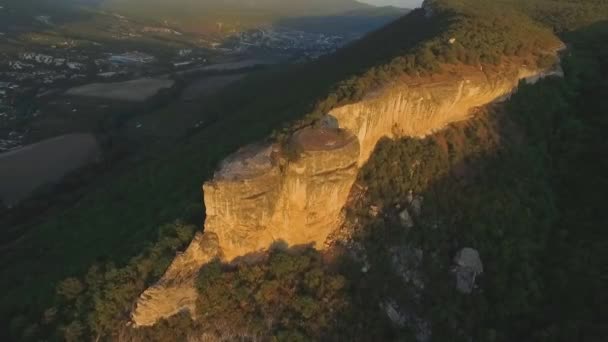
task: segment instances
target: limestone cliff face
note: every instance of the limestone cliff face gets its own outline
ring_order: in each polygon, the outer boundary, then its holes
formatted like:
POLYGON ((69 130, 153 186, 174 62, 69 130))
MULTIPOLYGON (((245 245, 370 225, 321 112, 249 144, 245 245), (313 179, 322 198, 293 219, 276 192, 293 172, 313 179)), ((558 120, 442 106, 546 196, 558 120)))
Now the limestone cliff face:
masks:
POLYGON ((314 244, 321 249, 330 229, 338 222, 339 214, 358 171, 357 162, 360 153, 357 138, 347 131, 329 127, 303 129, 296 133, 287 144, 288 151, 280 151, 276 145, 246 147, 224 162, 214 179, 203 186, 204 200, 207 206, 205 232, 212 232, 218 236, 225 259, 230 260, 240 256, 266 249, 275 242, 283 241, 291 245, 314 244))
POLYGON ((213 180, 204 185, 204 201, 208 204, 204 235, 200 232, 185 252, 177 257, 160 281, 141 295, 132 314, 132 320, 135 326, 151 326, 159 320, 183 311, 194 312, 197 295, 195 281, 200 268, 218 256, 230 260, 266 249, 276 242, 283 241, 291 245, 314 244, 320 249, 333 227, 338 225, 340 212, 358 172, 359 145, 354 135, 346 131, 333 128, 303 129, 294 135, 288 145, 290 158, 274 144, 247 146, 223 162, 213 180))
POLYGON ((386 90, 380 95, 360 102, 335 109, 330 113, 339 123, 340 127, 356 134, 361 146, 361 152, 358 161, 360 165, 365 164, 381 137, 397 137, 401 136, 422 137, 441 129, 450 123, 466 119, 472 109, 488 104, 511 94, 522 79, 535 79, 542 72, 514 67, 505 67, 489 71, 472 67, 458 69, 451 72, 412 82, 406 82, 386 90))
POLYGON ((133 323, 138 326, 152 326, 160 319, 172 316, 182 311, 194 312, 196 300, 198 296, 195 284, 201 266, 211 261, 218 256, 219 249, 216 235, 198 232, 185 252, 176 257, 161 279, 153 286, 147 289, 140 297, 132 314, 133 323))
MULTIPOLYGON (((338 227, 341 221, 341 212, 356 178, 360 166, 366 162, 381 137, 411 136, 416 137, 427 135, 453 122, 465 119, 474 108, 508 97, 522 79, 537 77, 542 71, 529 70, 513 63, 487 70, 471 67, 446 67, 442 74, 422 79, 404 79, 359 102, 338 108, 329 113, 321 125, 300 130, 282 147, 272 143, 247 146, 225 160, 211 181, 203 186, 206 211, 205 234, 216 238, 223 258, 227 261, 266 249, 275 242, 282 241, 290 245, 312 244, 321 249, 332 230, 338 227)), ((194 279, 199 268, 210 260, 209 253, 200 254, 201 243, 194 242, 181 258, 188 261, 176 261, 157 285, 144 293, 138 303, 132 319, 137 326, 150 325, 181 310, 194 310, 194 279), (175 276, 182 280, 174 283, 175 276)))

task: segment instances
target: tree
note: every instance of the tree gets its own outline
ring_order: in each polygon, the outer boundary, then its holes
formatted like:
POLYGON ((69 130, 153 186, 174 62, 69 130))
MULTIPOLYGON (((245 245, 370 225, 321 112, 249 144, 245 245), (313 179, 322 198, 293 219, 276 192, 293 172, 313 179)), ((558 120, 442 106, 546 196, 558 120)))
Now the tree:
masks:
POLYGON ((84 286, 80 280, 76 278, 72 277, 64 280, 59 283, 56 290, 58 295, 64 298, 69 301, 76 299, 82 292, 84 290, 84 286))
POLYGON ((78 321, 76 320, 71 322, 68 326, 64 327, 63 331, 63 335, 66 342, 78 342, 82 341, 84 336, 84 326, 78 321))

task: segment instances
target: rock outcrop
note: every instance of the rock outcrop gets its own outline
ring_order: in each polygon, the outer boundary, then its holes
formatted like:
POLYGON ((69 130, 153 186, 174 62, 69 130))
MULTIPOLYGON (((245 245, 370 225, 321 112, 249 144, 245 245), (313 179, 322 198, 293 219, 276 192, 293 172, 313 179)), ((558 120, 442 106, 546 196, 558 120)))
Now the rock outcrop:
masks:
POLYGON ((195 282, 201 267, 218 257, 219 248, 217 236, 211 233, 198 232, 184 253, 179 254, 173 261, 161 279, 153 286, 147 289, 140 297, 132 314, 132 321, 138 326, 152 326, 161 318, 172 316, 182 311, 194 312, 198 294, 195 286, 195 282))
POLYGON ((291 245, 314 244, 318 248, 322 248, 328 234, 339 221, 340 213, 358 172, 359 144, 355 136, 345 130, 328 127, 309 127, 295 133, 288 143, 285 152, 275 145, 246 147, 224 162, 212 181, 204 185, 204 198, 207 210, 205 229, 218 235, 224 255, 227 260, 250 253, 266 249, 275 242, 282 240, 291 245))
POLYGON ((392 323, 401 328, 408 327, 414 331, 416 342, 426 342, 431 340, 432 334, 431 326, 429 322, 421 318, 412 311, 408 310, 406 308, 400 307, 394 299, 389 299, 379 304, 381 310, 384 310, 387 316, 392 323))
POLYGON ((481 259, 477 250, 470 248, 462 248, 453 259, 455 264, 453 271, 456 277, 456 287, 460 293, 470 294, 476 286, 475 281, 477 276, 483 273, 483 265, 481 259))
POLYGON ((423 137, 442 129, 450 123, 466 119, 470 114, 472 109, 488 104, 511 94, 517 87, 520 80, 536 80, 540 74, 545 76, 545 72, 522 68, 515 65, 503 65, 492 70, 475 67, 447 67, 444 73, 423 79, 412 79, 384 90, 381 95, 352 104, 337 108, 330 113, 338 122, 340 127, 349 131, 356 135, 361 145, 361 152, 359 158, 359 166, 366 162, 380 139, 384 137, 423 137))
MULTIPOLYGON (((404 79, 362 101, 334 109, 318 126, 305 128, 295 133, 286 144, 261 144, 244 147, 224 161, 212 180, 203 186, 206 211, 205 234, 215 234, 224 259, 230 261, 238 257, 266 249, 275 242, 282 241, 290 245, 314 244, 318 248, 323 248, 328 235, 341 223, 341 212, 356 179, 359 168, 366 162, 381 138, 406 136, 421 137, 432 133, 453 122, 466 119, 472 109, 488 104, 511 94, 522 79, 534 78, 543 71, 525 69, 515 62, 486 69, 476 67, 446 66, 442 74, 426 78, 404 79)), ((171 284, 173 266, 153 291, 149 290, 140 298, 133 318, 135 325, 149 325, 182 309, 192 310, 193 286, 190 280, 193 269, 208 257, 203 257, 188 265, 192 270, 180 276, 187 280, 175 285, 171 284), (160 299, 163 287, 167 292, 166 300, 175 302, 171 304, 153 304, 148 297, 156 294, 160 299)))

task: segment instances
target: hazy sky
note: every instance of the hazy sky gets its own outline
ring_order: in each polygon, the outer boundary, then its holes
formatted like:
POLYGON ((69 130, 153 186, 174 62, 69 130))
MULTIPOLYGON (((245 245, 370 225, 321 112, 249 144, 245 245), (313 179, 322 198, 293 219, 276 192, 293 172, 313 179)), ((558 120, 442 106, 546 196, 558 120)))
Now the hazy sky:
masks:
POLYGON ((423 0, 360 0, 358 1, 369 3, 374 5, 383 6, 389 5, 407 8, 415 8, 420 6, 423 0))

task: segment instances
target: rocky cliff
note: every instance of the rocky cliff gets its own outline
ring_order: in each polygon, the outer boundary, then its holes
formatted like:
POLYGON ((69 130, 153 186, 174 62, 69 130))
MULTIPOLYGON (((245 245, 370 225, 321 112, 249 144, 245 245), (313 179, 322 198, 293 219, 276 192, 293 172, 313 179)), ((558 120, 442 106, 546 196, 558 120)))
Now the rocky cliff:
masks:
POLYGON ((153 286, 147 289, 140 297, 132 314, 134 325, 143 326, 152 326, 160 319, 172 316, 182 311, 194 312, 197 293, 195 286, 195 281, 201 266, 215 259, 219 250, 217 236, 211 233, 198 232, 184 253, 177 255, 161 279, 153 286))
POLYGON ((297 131, 283 146, 271 143, 246 146, 225 160, 211 181, 203 186, 206 211, 205 234, 214 237, 209 239, 198 237, 183 255, 169 269, 161 281, 142 295, 133 314, 133 322, 138 326, 150 325, 181 310, 193 310, 196 293, 193 286, 197 270, 214 256, 221 254, 225 261, 262 251, 279 241, 292 245, 312 244, 322 249, 329 233, 340 224, 342 208, 346 202, 360 166, 365 163, 381 138, 403 136, 421 137, 440 129, 452 122, 466 119, 472 109, 504 98, 511 94, 522 79, 534 79, 545 72, 523 67, 520 63, 510 62, 497 67, 485 67, 445 66, 442 73, 431 77, 402 79, 359 102, 334 109, 318 125, 297 131))

